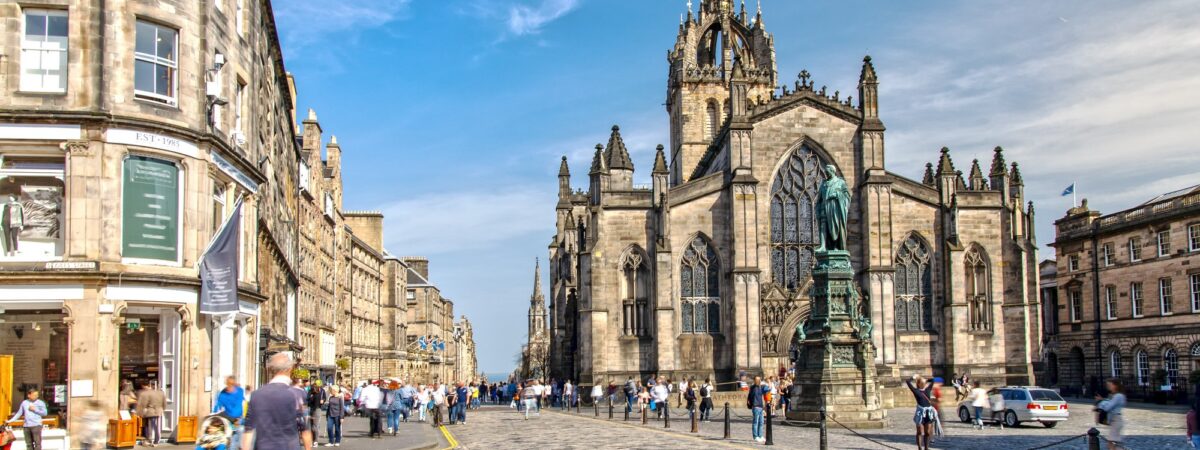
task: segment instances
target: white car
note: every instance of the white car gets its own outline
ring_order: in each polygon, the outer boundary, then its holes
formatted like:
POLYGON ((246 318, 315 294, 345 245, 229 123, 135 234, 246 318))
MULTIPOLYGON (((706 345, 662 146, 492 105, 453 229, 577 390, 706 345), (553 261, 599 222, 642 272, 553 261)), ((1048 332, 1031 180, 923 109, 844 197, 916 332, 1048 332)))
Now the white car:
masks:
MULTIPOLYGON (((1066 401, 1055 391, 1043 388, 1026 386, 1008 386, 987 391, 989 398, 998 393, 1003 397, 1005 409, 1002 419, 1004 426, 1015 427, 1024 422, 1039 422, 1047 428, 1053 428, 1059 422, 1069 420, 1069 407, 1066 401)), ((964 423, 970 423, 974 417, 974 408, 971 404, 971 400, 964 400, 959 403, 958 412, 959 419, 964 423)), ((990 408, 985 408, 982 414, 984 422, 994 422, 990 408)))

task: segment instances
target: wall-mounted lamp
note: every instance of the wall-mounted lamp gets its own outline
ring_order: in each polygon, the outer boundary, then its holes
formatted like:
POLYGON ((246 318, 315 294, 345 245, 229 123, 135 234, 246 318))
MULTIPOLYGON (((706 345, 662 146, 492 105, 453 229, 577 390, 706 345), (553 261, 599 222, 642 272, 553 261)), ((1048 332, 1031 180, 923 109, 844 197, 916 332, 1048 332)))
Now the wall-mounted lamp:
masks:
POLYGON ((13 331, 18 340, 22 339, 24 334, 24 327, 19 325, 14 325, 12 328, 13 331))
POLYGON ((216 52, 214 55, 214 70, 220 71, 225 63, 225 58, 222 52, 216 52))

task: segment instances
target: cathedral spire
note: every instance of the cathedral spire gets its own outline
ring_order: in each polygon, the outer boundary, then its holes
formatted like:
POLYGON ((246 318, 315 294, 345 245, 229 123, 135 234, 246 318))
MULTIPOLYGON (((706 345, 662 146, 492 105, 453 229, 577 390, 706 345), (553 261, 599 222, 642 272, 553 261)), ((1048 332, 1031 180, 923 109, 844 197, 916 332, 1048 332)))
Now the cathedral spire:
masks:
POLYGON ((956 172, 950 156, 948 147, 943 147, 941 150, 941 154, 936 174, 938 177, 947 176, 955 176, 956 172))
POLYGON ((607 172, 607 165, 604 159, 603 144, 597 144, 595 148, 595 152, 589 174, 598 174, 607 172))
POLYGON ((567 158, 565 155, 563 155, 561 161, 558 176, 570 176, 570 173, 567 158))
POLYGON ((542 290, 540 266, 540 259, 535 259, 535 276, 533 292, 531 296, 531 301, 540 304, 544 302, 544 296, 542 290))
POLYGON ((994 150, 994 155, 991 166, 990 173, 991 177, 1001 176, 1005 175, 1006 169, 1006 165, 1003 153, 1003 149, 997 145, 994 150))
POLYGON ((932 163, 926 163, 924 175, 922 183, 926 185, 931 186, 935 185, 935 177, 932 163))
POLYGON ((969 173, 970 189, 975 190, 987 190, 986 180, 983 175, 979 163, 979 159, 974 159, 969 173))
POLYGON ((625 144, 621 136, 618 125, 613 125, 612 130, 605 153, 609 169, 635 170, 625 144))
POLYGON ((654 174, 664 174, 669 173, 666 164, 664 150, 664 146, 660 144, 657 146, 654 164, 652 172, 654 174))

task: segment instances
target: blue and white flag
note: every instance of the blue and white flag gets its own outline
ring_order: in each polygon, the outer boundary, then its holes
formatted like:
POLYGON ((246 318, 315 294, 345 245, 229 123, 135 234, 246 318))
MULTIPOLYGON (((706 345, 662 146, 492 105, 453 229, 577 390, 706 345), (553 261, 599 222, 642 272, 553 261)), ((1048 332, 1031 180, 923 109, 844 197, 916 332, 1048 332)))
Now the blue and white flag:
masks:
POLYGON ((421 335, 418 339, 418 344, 420 349, 422 350, 426 350, 427 348, 427 342, 425 336, 421 335))
POLYGON ((1064 196, 1073 195, 1075 191, 1075 183, 1073 183, 1065 189, 1060 196, 1064 196))

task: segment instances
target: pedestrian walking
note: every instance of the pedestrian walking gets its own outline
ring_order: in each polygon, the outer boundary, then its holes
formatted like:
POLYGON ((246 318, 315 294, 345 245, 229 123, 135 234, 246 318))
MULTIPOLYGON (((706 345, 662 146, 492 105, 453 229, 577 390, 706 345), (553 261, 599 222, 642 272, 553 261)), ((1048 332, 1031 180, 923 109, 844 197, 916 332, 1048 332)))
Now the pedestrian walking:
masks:
POLYGON ((710 421, 710 415, 713 408, 713 403, 712 399, 713 387, 709 378, 706 378, 703 385, 700 388, 700 420, 705 421, 710 421))
POLYGON ((670 390, 670 384, 660 377, 658 381, 651 390, 651 397, 654 404, 653 408, 656 410, 658 418, 662 418, 665 413, 669 418, 669 406, 671 393, 670 390))
POLYGON ((1097 408, 1107 413, 1108 431, 1105 435, 1108 445, 1109 450, 1116 450, 1122 447, 1124 426, 1123 409, 1126 404, 1126 398, 1122 381, 1116 378, 1111 378, 1104 384, 1111 396, 1105 399, 1099 395, 1094 396, 1097 400, 1101 400, 1097 408))
POLYGON ((571 381, 567 380, 563 387, 562 410, 569 410, 573 405, 574 392, 575 388, 571 381))
POLYGON ((288 353, 276 353, 267 361, 266 370, 273 376, 270 382, 258 388, 251 397, 247 411, 242 443, 242 450, 297 450, 301 448, 311 450, 313 445, 312 435, 308 428, 308 422, 304 420, 305 398, 302 392, 290 387, 291 375, 295 362, 288 353))
POLYGON ((413 407, 417 392, 412 386, 401 380, 400 395, 401 408, 400 413, 403 422, 408 422, 413 407))
POLYGON ((692 381, 688 381, 685 385, 684 392, 684 396, 688 413, 690 419, 694 418, 697 413, 696 409, 698 396, 694 385, 692 381))
POLYGON ((747 408, 751 410, 752 414, 752 437, 755 442, 760 443, 766 442, 763 434, 764 420, 764 410, 766 406, 765 398, 765 393, 766 387, 762 380, 761 376, 756 376, 753 383, 750 385, 747 396, 747 408))
POLYGON ((427 412, 430 408, 431 404, 431 391, 428 386, 422 384, 418 386, 414 408, 416 409, 418 416, 418 420, 423 423, 426 422, 427 412))
POLYGON ((379 440, 382 436, 382 418, 381 409, 383 402, 383 393, 379 386, 379 380, 374 380, 361 390, 359 400, 361 404, 369 423, 368 432, 368 437, 379 440))
POLYGON ((521 397, 524 404, 524 420, 528 420, 531 411, 533 411, 536 407, 535 405, 537 401, 539 394, 536 388, 536 381, 526 386, 521 393, 521 397))
POLYGON ((245 391, 238 383, 234 376, 227 376, 225 380, 225 388, 218 393, 212 412, 221 414, 229 420, 232 431, 229 444, 229 450, 237 450, 240 446, 244 416, 244 405, 246 400, 245 391))
POLYGON ((974 410, 974 420, 975 428, 981 430, 984 428, 983 419, 983 411, 992 409, 986 391, 980 387, 979 381, 973 381, 974 386, 968 395, 968 400, 972 402, 972 406, 974 410))
POLYGON ((442 426, 442 416, 446 411, 448 403, 447 395, 447 391, 444 385, 439 384, 432 389, 431 396, 433 406, 432 415, 433 413, 432 424, 434 427, 438 427, 442 426))
POLYGON ((101 403, 97 400, 88 400, 85 404, 85 409, 81 415, 81 424, 79 433, 76 437, 79 441, 83 450, 97 450, 105 448, 105 441, 107 426, 107 418, 103 410, 101 403))
POLYGON ((339 387, 335 385, 331 385, 328 400, 325 404, 326 414, 327 447, 332 446, 340 446, 342 439, 342 421, 345 414, 345 400, 339 387))
POLYGON ((40 391, 35 388, 29 388, 26 393, 26 399, 20 403, 17 410, 7 422, 10 423, 19 419, 23 421, 22 428, 25 443, 27 448, 31 450, 41 450, 41 443, 43 423, 42 425, 43 418, 48 414, 47 404, 39 399, 40 391))
POLYGON ((396 436, 398 431, 401 415, 401 411, 405 408, 404 403, 401 398, 401 390, 400 383, 396 381, 391 381, 389 385, 385 400, 386 419, 387 425, 386 432, 396 436))
POLYGON ((936 409, 933 408, 930 398, 932 390, 932 384, 915 373, 911 379, 904 381, 913 394, 917 404, 915 409, 913 421, 916 428, 916 440, 918 450, 928 450, 929 443, 935 432, 935 425, 938 421, 936 409))
POLYGON ((1002 393, 998 389, 989 396, 988 400, 991 411, 991 421, 997 423, 1000 430, 1004 430, 1004 424, 1003 417, 1005 413, 1005 405, 1002 393))
POLYGON ((591 392, 591 396, 594 405, 598 405, 600 402, 600 400, 603 396, 603 389, 601 385, 597 382, 592 388, 591 392))
POLYGON ((1190 408, 1185 417, 1186 427, 1186 433, 1189 443, 1193 449, 1200 449, 1200 392, 1193 400, 1190 408))
POLYGON ((147 446, 152 447, 157 446, 161 437, 160 421, 166 404, 165 394, 154 386, 153 383, 145 383, 141 391, 138 392, 136 404, 137 413, 143 419, 144 427, 143 436, 145 437, 147 446))
POLYGON ((306 405, 308 409, 310 424, 310 428, 312 431, 314 443, 318 440, 319 436, 318 429, 321 422, 320 414, 324 405, 328 398, 320 380, 317 380, 309 386, 307 394, 306 405))

